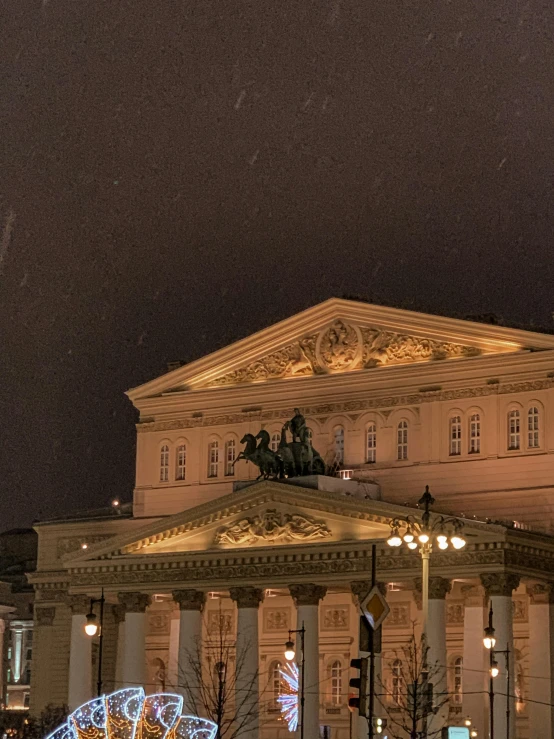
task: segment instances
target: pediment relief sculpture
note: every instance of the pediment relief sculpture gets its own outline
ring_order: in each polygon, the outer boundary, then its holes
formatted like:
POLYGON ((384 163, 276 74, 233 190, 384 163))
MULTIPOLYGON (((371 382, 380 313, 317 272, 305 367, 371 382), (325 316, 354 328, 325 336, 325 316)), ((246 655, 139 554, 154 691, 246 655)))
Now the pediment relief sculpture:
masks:
POLYGON ((331 531, 324 522, 299 514, 281 513, 274 509, 268 509, 261 514, 251 517, 246 517, 228 526, 223 527, 218 530, 215 537, 215 544, 246 545, 260 542, 273 543, 285 543, 293 541, 307 541, 317 539, 324 539, 331 536, 331 531))
POLYGON ((443 342, 375 328, 362 327, 337 319, 332 325, 317 333, 301 339, 250 363, 245 367, 235 370, 213 380, 210 386, 222 386, 317 374, 336 373, 388 365, 439 360, 480 355, 481 350, 475 347, 448 342, 443 342))

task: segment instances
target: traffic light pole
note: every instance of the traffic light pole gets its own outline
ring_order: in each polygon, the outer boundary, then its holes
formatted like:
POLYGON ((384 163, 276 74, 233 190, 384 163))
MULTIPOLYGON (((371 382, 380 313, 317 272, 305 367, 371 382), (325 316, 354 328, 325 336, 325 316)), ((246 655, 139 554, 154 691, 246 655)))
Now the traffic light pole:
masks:
MULTIPOLYGON (((374 714, 375 692, 375 638, 374 629, 370 627, 369 632, 370 663, 369 666, 369 695, 368 718, 368 739, 374 739, 374 714)), ((373 543, 372 548, 371 583, 371 590, 376 586, 376 565, 377 547, 373 543)))

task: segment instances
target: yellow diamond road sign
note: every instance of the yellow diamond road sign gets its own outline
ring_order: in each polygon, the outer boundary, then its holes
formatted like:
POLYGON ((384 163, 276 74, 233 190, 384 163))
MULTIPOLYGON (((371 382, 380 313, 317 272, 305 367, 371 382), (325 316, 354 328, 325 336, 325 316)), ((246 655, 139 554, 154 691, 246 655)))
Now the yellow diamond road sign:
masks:
POLYGON ((387 616, 390 611, 390 609, 384 597, 376 585, 361 602, 361 609, 368 623, 374 630, 378 628, 387 616))

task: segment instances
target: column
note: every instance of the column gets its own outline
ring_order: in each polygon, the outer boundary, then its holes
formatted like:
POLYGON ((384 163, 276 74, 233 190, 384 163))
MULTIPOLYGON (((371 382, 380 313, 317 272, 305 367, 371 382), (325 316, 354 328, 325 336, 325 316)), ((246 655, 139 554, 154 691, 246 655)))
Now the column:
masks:
MULTIPOLYGON (((357 610, 359 625, 359 644, 358 657, 368 657, 370 653, 367 651, 369 646, 368 639, 369 625, 365 625, 365 618, 361 615, 360 604, 363 599, 371 590, 371 580, 363 580, 351 582, 351 588, 357 610), (364 626, 361 625, 363 620, 364 626)), ((374 683, 376 696, 383 693, 382 666, 382 627, 379 627, 374 634, 373 639, 373 643, 375 655, 375 681, 374 683)), ((358 717, 358 737, 362 739, 366 738, 368 728, 367 719, 363 717, 358 717)), ((374 705, 374 711, 376 716, 382 716, 384 712, 378 698, 375 698, 374 705)), ((377 586, 384 597, 387 591, 386 583, 378 582, 377 586)))
POLYGON ((92 639, 85 632, 86 615, 90 610, 90 598, 83 596, 70 596, 68 601, 72 612, 69 661, 68 690, 68 704, 70 711, 75 709, 92 698, 92 639))
POLYGON ((179 634, 177 668, 177 692, 184 696, 184 712, 200 716, 205 714, 205 709, 200 703, 200 692, 198 688, 199 675, 202 663, 202 612, 205 602, 206 596, 204 592, 192 589, 173 591, 173 599, 180 607, 179 624, 179 634))
POLYGON ((4 618, 0 618, 0 665, 2 668, 0 671, 0 698, 3 700, 2 696, 5 696, 6 691, 5 678, 4 651, 4 644, 5 636, 6 622, 4 618))
MULTIPOLYGON (((481 575, 481 580, 493 610, 493 625, 495 630, 496 642, 495 650, 500 652, 510 648, 510 695, 514 695, 514 656, 513 631, 512 593, 519 585, 519 575, 505 573, 489 573, 481 575)), ((504 654, 497 654, 496 658, 500 671, 498 677, 494 679, 495 698, 494 703, 494 729, 495 737, 506 737, 507 731, 507 719, 506 715, 507 705, 507 681, 506 662, 504 654)), ((515 701, 512 697, 510 701, 510 730, 509 739, 515 739, 515 701)))
POLYGON ((121 674, 123 686, 133 687, 140 686, 146 687, 146 658, 145 649, 146 627, 146 609, 150 603, 150 595, 138 592, 128 592, 118 594, 120 603, 125 607, 125 635, 124 639, 122 673, 121 674))
POLYGON ((529 677, 527 693, 534 702, 528 702, 529 724, 529 737, 550 737, 554 735, 554 583, 541 583, 526 588, 530 597, 529 616, 529 677))
MULTIPOLYGON (((319 669, 319 602, 325 595, 327 590, 325 586, 313 584, 294 584, 289 586, 289 590, 297 608, 297 629, 305 628, 304 645, 305 673, 301 691, 303 688, 305 705, 304 710, 304 739, 319 739, 319 686, 320 682, 319 669)), ((300 671, 301 671, 300 656, 300 634, 297 634, 295 639, 300 671)))
POLYGON ((430 730, 435 730, 448 723, 449 703, 448 699, 447 670, 446 623, 446 595, 451 591, 451 581, 441 577, 429 577, 429 592, 427 632, 429 680, 433 685, 434 705, 439 707, 437 713, 429 721, 430 730))
MULTIPOLYGON (((54 620, 56 616, 56 607, 39 605, 35 601, 34 612, 33 654, 37 664, 51 664, 52 652, 54 648, 54 641, 52 636, 54 620)), ((38 671, 33 669, 31 675, 30 710, 30 716, 37 716, 52 699, 49 672, 45 669, 38 671)))
POLYGON ((112 609, 117 630, 117 637, 116 658, 114 684, 114 690, 122 689, 123 685, 123 671, 124 651, 125 629, 125 607, 120 604, 112 606, 112 609))
POLYGON ((238 611, 237 622, 236 663, 236 706, 238 730, 238 736, 242 739, 257 739, 259 732, 259 655, 258 614, 259 604, 263 601, 264 593, 262 589, 251 587, 234 587, 229 589, 231 598, 236 603, 238 611))
POLYGON ((178 666, 179 648, 180 626, 180 611, 177 603, 173 603, 170 615, 169 653, 167 671, 167 684, 172 692, 176 692, 178 684, 178 666), (178 614, 175 616, 175 611, 178 614))
POLYGON ((463 716, 470 716, 479 737, 485 737, 488 724, 488 671, 489 667, 488 656, 482 648, 485 624, 485 593, 481 586, 473 585, 467 585, 462 587, 464 598, 463 664, 462 684, 463 716))

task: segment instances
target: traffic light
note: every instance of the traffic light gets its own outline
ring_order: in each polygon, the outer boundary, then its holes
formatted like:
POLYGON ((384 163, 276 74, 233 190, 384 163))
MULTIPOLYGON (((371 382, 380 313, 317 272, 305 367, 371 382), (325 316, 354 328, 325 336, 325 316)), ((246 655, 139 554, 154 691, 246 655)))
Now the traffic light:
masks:
POLYGON ((358 690, 358 696, 349 698, 349 708, 352 710, 357 710, 360 716, 367 717, 368 713, 368 688, 369 662, 369 658, 357 658, 351 660, 350 667, 359 671, 359 677, 351 678, 349 682, 350 687, 358 690))
POLYGON ((375 735, 383 733, 383 731, 387 726, 387 719, 378 717, 373 717, 373 734, 375 735))

